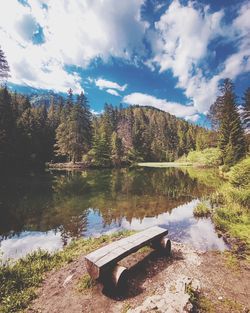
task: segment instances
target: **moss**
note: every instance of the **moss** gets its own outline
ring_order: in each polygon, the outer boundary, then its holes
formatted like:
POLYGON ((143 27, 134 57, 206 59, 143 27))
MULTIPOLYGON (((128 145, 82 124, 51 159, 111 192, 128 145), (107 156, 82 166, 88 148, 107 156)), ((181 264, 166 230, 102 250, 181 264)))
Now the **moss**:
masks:
POLYGON ((53 254, 41 250, 34 252, 15 262, 0 263, 0 312, 5 313, 16 312, 27 307, 32 300, 36 297, 36 289, 41 283, 45 277, 45 273, 55 268, 60 268, 65 264, 71 262, 82 254, 85 254, 100 247, 101 245, 134 233, 130 231, 126 231, 108 235, 104 235, 98 238, 80 239, 73 241, 63 250, 53 254))
POLYGON ((202 202, 200 203, 194 208, 193 215, 196 217, 208 217, 211 213, 210 209, 209 209, 205 203, 202 202))

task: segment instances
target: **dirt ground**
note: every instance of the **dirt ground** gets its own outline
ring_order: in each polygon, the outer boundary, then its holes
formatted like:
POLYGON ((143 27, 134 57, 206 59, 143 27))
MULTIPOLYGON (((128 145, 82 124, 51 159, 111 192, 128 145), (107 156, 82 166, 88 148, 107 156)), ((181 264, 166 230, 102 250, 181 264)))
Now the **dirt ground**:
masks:
POLYGON ((38 292, 38 297, 26 312, 33 313, 78 313, 82 312, 87 313, 126 313, 161 312, 174 313, 195 311, 190 304, 186 286, 192 283, 192 288, 198 290, 205 300, 204 305, 208 312, 225 313, 250 312, 250 265, 241 259, 237 266, 228 263, 226 256, 217 252, 200 252, 178 243, 172 243, 172 254, 171 258, 166 258, 156 251, 148 249, 136 253, 123 260, 120 264, 129 266, 126 289, 120 290, 115 290, 111 288, 104 288, 102 284, 98 283, 89 290, 79 291, 78 284, 80 279, 86 272, 83 256, 58 271, 50 272, 38 292))

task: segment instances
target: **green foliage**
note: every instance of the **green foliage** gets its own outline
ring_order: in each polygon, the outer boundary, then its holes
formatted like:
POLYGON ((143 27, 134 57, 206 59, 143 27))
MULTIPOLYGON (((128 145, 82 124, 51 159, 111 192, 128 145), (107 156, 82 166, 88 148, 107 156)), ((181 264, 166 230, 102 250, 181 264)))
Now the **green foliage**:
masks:
POLYGON ((248 209, 239 204, 238 200, 232 197, 232 195, 227 193, 227 191, 221 189, 220 193, 223 193, 223 202, 215 211, 212 218, 217 228, 224 232, 228 232, 233 238, 238 238, 241 242, 245 244, 245 254, 249 256, 250 250, 250 213, 248 209))
POLYGON ((248 188, 250 189, 250 155, 243 160, 237 164, 231 169, 229 181, 230 183, 233 187, 248 188))
POLYGON ((195 217, 208 217, 211 213, 210 209, 209 209, 205 203, 202 202, 200 203, 194 208, 193 213, 195 217))
POLYGON ((216 167, 220 165, 221 163, 221 153, 219 149, 217 148, 206 148, 206 149, 198 151, 190 151, 187 156, 186 159, 187 162, 190 162, 194 164, 199 166, 212 167, 216 167))
MULTIPOLYGON (((9 262, 0 264, 0 312, 5 313, 16 312, 27 307, 29 304, 36 296, 35 288, 40 285, 44 278, 44 274, 54 268, 58 268, 67 263, 71 262, 82 254, 84 254, 96 249, 102 244, 110 242, 115 239, 119 239, 133 233, 134 232, 124 231, 109 235, 105 235, 98 238, 80 239, 72 241, 65 249, 54 254, 51 254, 45 251, 40 250, 32 253, 23 258, 18 260, 14 263, 9 262)), ((84 285, 86 288, 91 286, 92 284, 89 279, 84 278, 84 285)))
POLYGON ((100 167, 108 167, 111 165, 110 152, 110 148, 107 140, 105 135, 104 134, 98 135, 100 134, 97 134, 94 136, 92 149, 89 151, 88 155, 91 161, 91 165, 93 166, 100 167))

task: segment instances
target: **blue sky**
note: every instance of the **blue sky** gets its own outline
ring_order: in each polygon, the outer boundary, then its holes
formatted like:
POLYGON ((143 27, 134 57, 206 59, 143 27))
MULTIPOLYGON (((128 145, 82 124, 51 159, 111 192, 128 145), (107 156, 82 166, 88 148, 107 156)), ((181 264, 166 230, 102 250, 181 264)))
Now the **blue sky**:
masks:
POLYGON ((82 91, 87 95, 92 109, 97 112, 101 111, 105 102, 117 105, 121 103, 125 105, 134 104, 154 106, 184 119, 202 124, 206 113, 218 94, 218 86, 224 78, 230 78, 234 81, 237 94, 241 97, 245 89, 250 86, 250 18, 250 1, 230 0, 195 1, 131 0, 122 1, 112 0, 72 0, 68 1, 54 0, 3 0, 0 13, 0 44, 6 55, 11 71, 10 86, 18 91, 51 90, 65 93, 71 87, 76 94, 82 91))

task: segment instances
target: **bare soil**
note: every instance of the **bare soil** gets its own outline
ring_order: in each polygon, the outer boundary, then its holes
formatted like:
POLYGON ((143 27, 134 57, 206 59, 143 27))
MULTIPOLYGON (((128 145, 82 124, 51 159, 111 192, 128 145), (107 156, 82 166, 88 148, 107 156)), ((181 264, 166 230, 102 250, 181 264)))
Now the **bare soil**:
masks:
POLYGON ((38 297, 26 311, 30 313, 75 313, 86 312, 93 313, 146 312, 186 312, 195 311, 189 300, 189 296, 186 291, 186 286, 192 284, 193 288, 198 290, 207 298, 207 312, 228 312, 232 313, 243 312, 249 312, 250 304, 250 265, 241 259, 237 266, 228 266, 226 256, 217 252, 200 252, 178 243, 173 243, 171 258, 166 258, 156 251, 152 250, 142 250, 124 259, 120 264, 129 266, 126 288, 116 289, 105 287, 99 282, 89 290, 79 291, 78 284, 80 279, 86 272, 83 255, 78 259, 59 270, 50 272, 38 292, 38 297), (210 308, 210 302, 214 303, 210 308))

